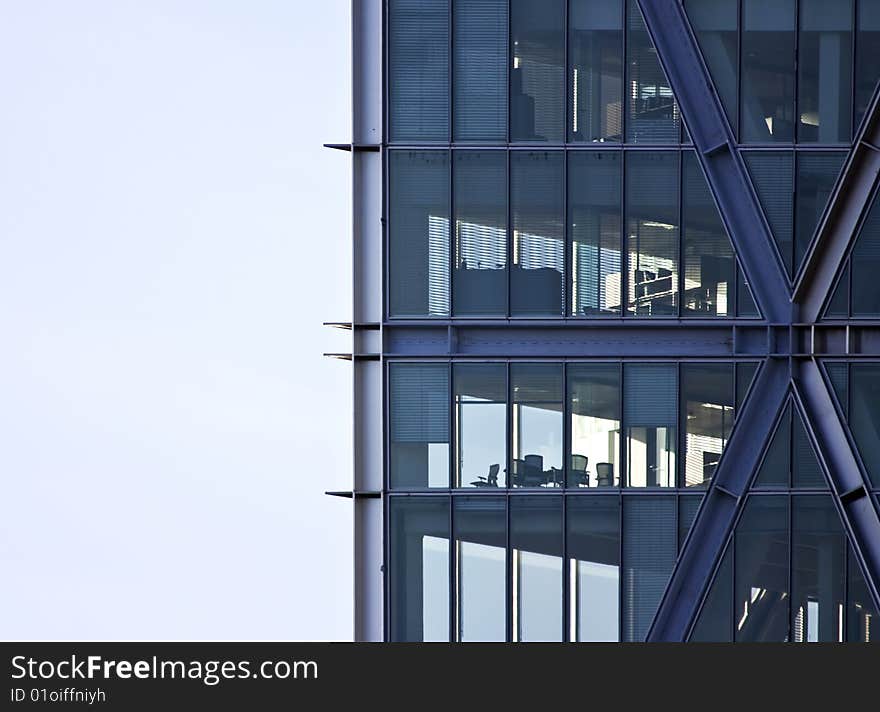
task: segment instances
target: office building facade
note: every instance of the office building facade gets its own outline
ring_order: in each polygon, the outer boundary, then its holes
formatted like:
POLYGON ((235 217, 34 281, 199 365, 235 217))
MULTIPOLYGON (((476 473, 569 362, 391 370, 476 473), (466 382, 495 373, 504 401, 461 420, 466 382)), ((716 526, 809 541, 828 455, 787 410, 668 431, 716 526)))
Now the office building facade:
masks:
POLYGON ((355 638, 394 641, 880 641, 880 207, 877 196, 880 167, 880 0, 354 0, 353 7, 354 122, 351 144, 328 144, 352 153, 354 303, 352 321, 354 388, 354 483, 349 492, 355 514, 355 638))

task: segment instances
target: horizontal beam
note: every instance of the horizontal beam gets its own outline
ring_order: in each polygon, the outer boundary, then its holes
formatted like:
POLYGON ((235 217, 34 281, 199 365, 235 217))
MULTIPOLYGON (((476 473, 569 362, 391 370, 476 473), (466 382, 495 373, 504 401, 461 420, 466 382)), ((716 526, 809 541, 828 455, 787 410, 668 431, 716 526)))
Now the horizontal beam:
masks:
POLYGON ((682 549, 648 635, 648 641, 683 642, 687 636, 709 582, 723 553, 726 540, 738 516, 751 480, 761 460, 765 446, 789 390, 788 362, 768 360, 762 366, 751 389, 752 394, 745 401, 703 501, 682 549))
POLYGON ((820 320, 826 303, 833 291, 837 275, 849 251, 849 247, 870 204, 880 173, 880 151, 876 148, 880 142, 880 84, 878 84, 859 132, 819 224, 815 238, 811 244, 794 288, 793 301, 800 306, 799 320, 811 322, 820 320))

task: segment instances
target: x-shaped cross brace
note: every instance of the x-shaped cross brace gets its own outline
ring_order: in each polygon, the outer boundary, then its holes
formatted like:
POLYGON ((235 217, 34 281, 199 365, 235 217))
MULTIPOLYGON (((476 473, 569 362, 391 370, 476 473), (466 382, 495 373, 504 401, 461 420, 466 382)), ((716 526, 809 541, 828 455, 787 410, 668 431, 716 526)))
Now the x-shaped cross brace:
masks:
MULTIPOLYGON (((773 243, 773 238, 696 41, 679 0, 638 0, 645 22, 675 96, 722 217, 761 312, 767 321, 790 334, 819 322, 851 243, 869 205, 880 171, 880 94, 876 91, 793 288, 773 243)), ((806 357, 790 337, 762 363, 683 548, 647 637, 652 641, 686 641, 741 510, 777 418, 790 394, 804 421, 806 430, 830 483, 834 500, 875 603, 880 608, 880 518, 869 491, 849 429, 814 354, 806 357)))

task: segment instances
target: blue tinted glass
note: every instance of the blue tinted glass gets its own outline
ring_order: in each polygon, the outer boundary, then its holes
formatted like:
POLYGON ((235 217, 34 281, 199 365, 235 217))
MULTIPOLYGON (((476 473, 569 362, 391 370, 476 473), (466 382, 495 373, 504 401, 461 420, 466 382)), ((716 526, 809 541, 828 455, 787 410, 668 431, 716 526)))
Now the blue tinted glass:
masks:
POLYGON ((564 156, 562 152, 512 152, 511 157, 511 190, 513 233, 510 293, 511 313, 515 316, 561 316, 563 310, 564 200, 564 156))
POLYGON ((565 0, 510 0, 512 52, 510 82, 510 128, 512 141, 563 143, 564 132, 565 78, 565 0))
POLYGON ((623 48, 622 15, 622 0, 569 0, 569 99, 568 140, 572 142, 622 141, 623 48))
POLYGON ((462 141, 504 142, 507 138, 507 103, 508 91, 507 80, 508 46, 508 0, 469 0, 453 3, 453 82, 454 140, 462 141))
POLYGON ((449 253, 450 249, 449 204, 449 157, 447 151, 393 151, 389 153, 390 205, 389 248, 389 312, 391 316, 449 316, 449 253))
POLYGON ((392 641, 449 641, 449 502, 447 498, 430 498, 394 497, 389 502, 390 541, 389 553, 390 557, 389 597, 390 601, 390 632, 392 641))
POLYGON ((846 143, 850 141, 852 126, 852 0, 836 0, 832 3, 822 0, 799 0, 800 33, 798 43, 798 140, 802 142, 846 143))
POLYGON ((390 141, 448 141, 449 134, 449 0, 390 0, 388 10, 389 51, 388 76, 390 141))
POLYGON ((794 138, 795 42, 795 0, 777 0, 773 2, 762 0, 742 0, 743 26, 742 39, 741 138, 744 143, 792 142, 794 138))

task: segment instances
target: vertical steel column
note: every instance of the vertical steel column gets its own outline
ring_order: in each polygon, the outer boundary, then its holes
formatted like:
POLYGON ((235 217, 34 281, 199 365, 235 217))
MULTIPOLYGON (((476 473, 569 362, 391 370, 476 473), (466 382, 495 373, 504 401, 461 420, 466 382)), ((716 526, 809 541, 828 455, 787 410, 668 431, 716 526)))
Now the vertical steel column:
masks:
MULTIPOLYGON (((383 91, 382 83, 383 5, 382 0, 353 0, 352 5, 352 55, 353 119, 352 129, 353 191, 352 213, 353 223, 353 352, 382 354, 383 282, 382 278, 383 248, 382 204, 383 154, 375 149, 382 143, 383 91), (373 325, 369 330, 358 327, 364 324, 373 325)), ((384 576, 383 499, 360 497, 352 496, 354 512, 354 639, 360 641, 380 641, 384 639, 384 576)), ((384 490, 383 429, 383 360, 353 358, 353 492, 380 492, 384 490)))

